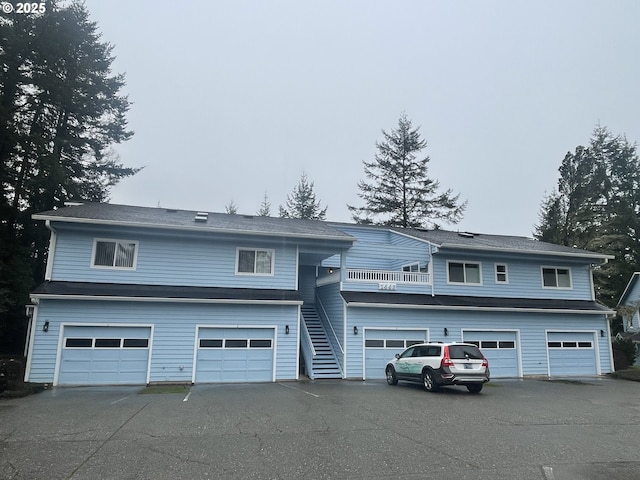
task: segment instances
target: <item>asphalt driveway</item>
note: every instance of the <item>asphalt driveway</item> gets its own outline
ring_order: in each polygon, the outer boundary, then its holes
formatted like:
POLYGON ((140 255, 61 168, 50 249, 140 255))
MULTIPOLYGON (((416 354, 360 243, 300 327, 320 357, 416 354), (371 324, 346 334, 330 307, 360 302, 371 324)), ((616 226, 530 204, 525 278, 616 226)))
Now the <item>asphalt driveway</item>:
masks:
POLYGON ((452 388, 431 394, 414 385, 389 386, 381 382, 332 381, 242 385, 198 385, 181 393, 140 394, 142 387, 57 388, 28 398, 0 401, 0 478, 5 479, 369 479, 533 479, 556 480, 577 479, 640 480, 640 383, 608 379, 588 379, 581 381, 512 380, 491 382, 480 395, 468 394, 464 388, 452 388))

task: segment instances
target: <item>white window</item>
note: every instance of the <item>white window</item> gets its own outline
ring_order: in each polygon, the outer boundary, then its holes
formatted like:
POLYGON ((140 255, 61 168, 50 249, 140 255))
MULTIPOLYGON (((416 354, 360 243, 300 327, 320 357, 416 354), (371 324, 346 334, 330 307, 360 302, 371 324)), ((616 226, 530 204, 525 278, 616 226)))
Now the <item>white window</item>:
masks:
POLYGON ((99 239, 95 239, 94 242, 92 260, 92 267, 101 268, 126 269, 135 269, 137 261, 138 241, 132 241, 99 239))
POLYGON ((402 271, 405 272, 418 272, 420 271, 420 267, 418 262, 414 262, 416 263, 413 263, 402 266, 402 271))
POLYGON ((508 283, 508 269, 506 264, 495 264, 495 279, 496 283, 508 283))
POLYGON ((542 280, 544 288, 559 288, 570 289, 572 288, 571 277, 571 272, 569 268, 547 267, 542 267, 542 280))
POLYGON ((460 262, 448 261, 447 264, 448 282, 452 283, 473 284, 478 285, 482 284, 481 277, 481 264, 473 262, 460 262))
POLYGON ((252 249, 238 248, 237 252, 236 273, 240 274, 259 275, 273 275, 274 251, 265 249, 252 249))

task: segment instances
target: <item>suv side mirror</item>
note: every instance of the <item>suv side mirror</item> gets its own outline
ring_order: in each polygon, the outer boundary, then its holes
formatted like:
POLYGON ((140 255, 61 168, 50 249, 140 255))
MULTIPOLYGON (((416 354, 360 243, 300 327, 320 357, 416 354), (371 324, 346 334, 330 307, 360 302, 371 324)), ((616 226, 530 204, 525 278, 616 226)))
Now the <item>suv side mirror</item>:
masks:
POLYGON ((398 353, 396 353, 395 356, 396 359, 399 359, 400 358, 400 354, 398 353))

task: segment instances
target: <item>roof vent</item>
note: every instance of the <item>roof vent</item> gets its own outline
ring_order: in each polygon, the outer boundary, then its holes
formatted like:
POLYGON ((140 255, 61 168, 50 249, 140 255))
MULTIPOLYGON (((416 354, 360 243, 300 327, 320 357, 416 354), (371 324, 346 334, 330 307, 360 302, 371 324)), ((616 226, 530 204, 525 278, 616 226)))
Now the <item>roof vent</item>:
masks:
POLYGON ((197 222, 207 222, 208 218, 208 213, 206 212, 197 212, 194 219, 197 222))
POLYGON ((65 201, 64 204, 64 206, 68 207, 71 206, 82 206, 83 204, 83 202, 75 201, 65 201))
POLYGON ((474 233, 466 232, 458 232, 458 235, 465 238, 474 238, 475 236, 475 234, 474 233))

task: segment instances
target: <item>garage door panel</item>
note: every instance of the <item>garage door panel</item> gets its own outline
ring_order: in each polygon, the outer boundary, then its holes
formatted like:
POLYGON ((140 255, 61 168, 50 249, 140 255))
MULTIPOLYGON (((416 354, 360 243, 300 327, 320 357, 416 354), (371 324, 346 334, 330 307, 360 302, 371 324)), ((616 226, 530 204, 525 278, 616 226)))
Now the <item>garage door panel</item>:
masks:
POLYGON ((597 360, 595 347, 594 334, 591 332, 548 332, 547 337, 547 349, 549 357, 549 374, 553 376, 570 375, 597 375, 597 360))
POLYGON ((58 384, 69 385, 145 384, 147 379, 151 327, 91 326, 64 326, 64 339, 59 370, 58 384), (130 342, 125 341, 132 338, 137 339, 134 343, 145 347, 129 348, 130 342))
POLYGON ((198 335, 198 347, 196 363, 195 381, 199 383, 273 381, 274 353, 274 328, 200 328, 198 335))
POLYGON ((517 344, 517 333, 513 331, 465 331, 463 340, 478 345, 482 352, 489 362, 490 373, 492 378, 498 378, 519 377, 519 370, 517 344))
POLYGON ((407 347, 413 344, 426 342, 427 338, 427 330, 413 329, 400 330, 394 329, 366 329, 364 341, 365 343, 365 366, 364 379, 380 379, 385 378, 385 365, 393 358, 396 353, 400 353, 407 347))

